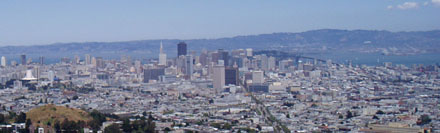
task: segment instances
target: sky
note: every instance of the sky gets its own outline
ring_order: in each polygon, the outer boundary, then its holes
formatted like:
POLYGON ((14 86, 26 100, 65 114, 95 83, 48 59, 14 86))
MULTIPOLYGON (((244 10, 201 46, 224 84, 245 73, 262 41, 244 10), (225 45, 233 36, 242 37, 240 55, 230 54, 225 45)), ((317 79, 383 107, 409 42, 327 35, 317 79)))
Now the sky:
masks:
POLYGON ((156 39, 206 39, 270 33, 279 32, 300 32, 319 29, 345 29, 352 30, 356 29, 400 31, 423 31, 440 29, 440 0, 300 0, 158 0, 152 1, 144 0, 20 0, 0 0, 0 46, 33 45, 74 42, 90 42, 94 41, 105 42, 156 39))

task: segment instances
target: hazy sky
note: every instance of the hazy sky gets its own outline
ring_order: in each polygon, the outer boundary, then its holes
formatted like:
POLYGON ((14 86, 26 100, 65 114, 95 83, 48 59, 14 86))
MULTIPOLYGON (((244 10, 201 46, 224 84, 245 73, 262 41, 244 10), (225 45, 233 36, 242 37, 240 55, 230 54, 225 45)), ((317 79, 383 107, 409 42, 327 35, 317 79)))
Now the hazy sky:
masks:
POLYGON ((150 39, 180 39, 229 37, 239 35, 245 35, 278 32, 299 32, 323 28, 342 29, 358 29, 404 31, 414 31, 440 29, 440 0, 414 0, 410 1, 404 0, 159 0, 153 1, 139 0, 20 0, 0 0, 0 46, 11 45, 22 45, 45 44, 60 42, 113 41, 139 40, 150 39))

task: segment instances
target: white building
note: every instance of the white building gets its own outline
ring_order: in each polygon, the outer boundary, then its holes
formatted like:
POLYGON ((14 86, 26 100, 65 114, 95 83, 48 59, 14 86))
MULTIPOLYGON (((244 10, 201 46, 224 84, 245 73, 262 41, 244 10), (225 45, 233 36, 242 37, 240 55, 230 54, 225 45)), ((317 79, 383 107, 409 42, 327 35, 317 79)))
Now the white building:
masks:
POLYGON ((222 91, 221 88, 222 90, 225 84, 225 67, 221 65, 217 65, 213 67, 213 87, 218 91, 216 92, 222 91))
POLYGON ((161 65, 166 66, 167 64, 167 56, 163 51, 163 46, 161 41, 160 46, 159 61, 159 65, 161 65))
POLYGON ((91 63, 91 56, 89 54, 85 54, 85 65, 90 65, 91 63))
POLYGON ((253 49, 252 48, 248 48, 247 50, 246 48, 246 54, 248 57, 253 56, 253 49))
POLYGON ((264 72, 262 71, 253 71, 252 74, 252 83, 258 83, 256 84, 263 83, 264 83, 264 72))
POLYGON ((1 66, 5 67, 6 65, 6 58, 7 57, 3 56, 1 58, 1 66))
POLYGON ((268 69, 271 70, 275 70, 276 66, 276 61, 275 57, 272 57, 272 56, 268 58, 268 69))

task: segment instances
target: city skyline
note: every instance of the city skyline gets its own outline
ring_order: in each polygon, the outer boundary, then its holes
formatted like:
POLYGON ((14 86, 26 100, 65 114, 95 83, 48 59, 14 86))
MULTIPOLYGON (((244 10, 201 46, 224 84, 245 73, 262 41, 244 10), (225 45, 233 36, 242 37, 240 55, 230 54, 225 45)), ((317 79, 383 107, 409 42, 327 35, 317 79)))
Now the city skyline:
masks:
POLYGON ((197 133, 202 132, 259 133, 360 132, 415 133, 440 132, 440 16, 440 0, 369 0, 309 1, 201 0, 184 1, 172 0, 151 1, 81 0, 69 1, 43 0, 39 1, 0 1, 0 91, 0 133, 42 133, 63 132, 82 133, 197 133))

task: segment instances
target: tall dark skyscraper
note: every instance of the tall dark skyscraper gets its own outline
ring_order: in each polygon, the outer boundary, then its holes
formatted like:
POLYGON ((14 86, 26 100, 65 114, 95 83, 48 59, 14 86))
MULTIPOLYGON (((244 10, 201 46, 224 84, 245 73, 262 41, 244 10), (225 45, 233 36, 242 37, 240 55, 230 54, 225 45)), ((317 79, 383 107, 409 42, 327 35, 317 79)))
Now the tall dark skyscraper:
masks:
POLYGON ((178 50, 177 48, 178 52, 177 50, 178 54, 177 57, 178 55, 178 57, 182 55, 187 55, 187 44, 184 42, 179 42, 181 43, 177 44, 178 50))
POLYGON ((225 85, 229 85, 230 84, 234 85, 238 85, 238 80, 239 82, 238 77, 239 77, 238 68, 228 67, 226 68, 225 69, 225 85))
POLYGON ((26 55, 24 54, 23 54, 20 56, 21 62, 22 65, 26 65, 26 61, 27 63, 26 59, 26 55))
POLYGON ((220 49, 218 50, 219 58, 219 59, 224 61, 224 66, 229 66, 229 57, 228 52, 223 50, 224 49, 220 49))

